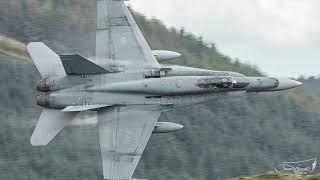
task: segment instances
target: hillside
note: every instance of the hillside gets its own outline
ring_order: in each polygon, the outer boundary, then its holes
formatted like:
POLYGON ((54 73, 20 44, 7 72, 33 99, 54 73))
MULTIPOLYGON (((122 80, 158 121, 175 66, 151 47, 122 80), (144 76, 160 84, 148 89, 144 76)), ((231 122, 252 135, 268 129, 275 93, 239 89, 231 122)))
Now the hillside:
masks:
MULTIPOLYGON (((296 90, 279 93, 248 94, 242 97, 219 100, 196 106, 180 109, 163 114, 160 121, 168 121, 181 123, 185 126, 184 130, 173 134, 153 135, 134 177, 147 177, 153 180, 164 180, 168 179, 179 180, 221 180, 242 175, 248 175, 261 174, 273 170, 278 162, 289 160, 293 161, 319 157, 320 137, 317 132, 320 125, 320 101, 305 89, 301 88, 296 90)), ((35 93, 33 83, 41 78, 30 61, 16 61, 17 57, 7 53, 12 51, 19 56, 26 56, 24 51, 10 49, 0 55, 0 113, 0 140, 1 144, 0 155, 1 162, 0 179, 53 179, 57 180, 68 179, 101 179, 101 162, 99 152, 97 130, 91 127, 75 128, 68 128, 47 147, 39 148, 31 147, 29 139, 41 109, 35 105, 35 93)), ((17 0, 0 2, 0 7, 8 7, 0 12, 0 33, 23 42, 34 40, 44 41, 60 53, 65 52, 80 52, 86 55, 90 55, 94 38, 92 34, 92 19, 94 15, 89 9, 93 7, 91 3, 83 0, 74 1, 28 0, 23 3, 17 0), (21 28, 15 28, 20 23, 21 28)), ((203 42, 201 38, 185 31, 167 27, 158 20, 154 19, 147 19, 140 14, 135 13, 135 17, 153 49, 166 49, 181 52, 184 56, 174 63, 210 69, 238 71, 248 75, 256 75, 260 74, 258 69, 231 59, 217 50, 214 44, 209 45, 203 42)))
POLYGON ((319 175, 309 176, 293 176, 289 175, 275 174, 267 174, 265 175, 261 175, 248 177, 242 176, 244 177, 235 178, 230 179, 232 180, 319 180, 320 178, 320 176, 319 175))
POLYGON ((320 96, 320 80, 319 78, 311 77, 307 79, 300 79, 298 80, 304 83, 304 86, 305 90, 317 96, 320 96))

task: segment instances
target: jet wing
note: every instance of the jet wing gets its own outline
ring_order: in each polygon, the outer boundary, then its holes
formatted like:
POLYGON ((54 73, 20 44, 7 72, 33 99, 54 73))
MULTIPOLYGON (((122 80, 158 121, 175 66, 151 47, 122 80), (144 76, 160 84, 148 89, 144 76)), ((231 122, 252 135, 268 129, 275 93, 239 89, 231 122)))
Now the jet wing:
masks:
POLYGON ((96 58, 109 59, 113 63, 125 66, 127 71, 133 70, 146 69, 153 69, 160 68, 160 66, 147 43, 125 4, 123 0, 97 0, 97 17, 96 40, 96 58))
POLYGON ((137 165, 155 126, 157 121, 160 116, 161 112, 160 110, 148 110, 147 107, 138 106, 130 107, 122 107, 112 107, 101 109, 98 113, 100 145, 103 167, 103 174, 105 179, 120 179, 127 180, 131 179, 137 165))

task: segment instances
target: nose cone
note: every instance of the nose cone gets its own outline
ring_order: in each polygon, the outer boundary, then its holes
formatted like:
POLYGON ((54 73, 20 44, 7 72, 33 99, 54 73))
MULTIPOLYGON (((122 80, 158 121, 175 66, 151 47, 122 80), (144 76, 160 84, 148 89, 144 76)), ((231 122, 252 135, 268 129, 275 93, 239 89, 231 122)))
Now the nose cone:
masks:
POLYGON ((177 124, 177 129, 179 130, 184 129, 184 126, 179 124, 177 124))
POLYGON ((273 90, 278 91, 285 90, 294 88, 302 85, 304 83, 302 83, 298 81, 286 78, 277 78, 279 83, 279 86, 273 90))

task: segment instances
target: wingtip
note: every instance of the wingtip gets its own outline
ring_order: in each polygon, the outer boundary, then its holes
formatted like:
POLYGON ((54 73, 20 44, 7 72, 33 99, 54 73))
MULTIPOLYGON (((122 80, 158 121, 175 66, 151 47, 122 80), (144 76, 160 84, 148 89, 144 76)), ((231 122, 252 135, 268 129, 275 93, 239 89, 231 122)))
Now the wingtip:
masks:
POLYGON ((32 52, 32 48, 33 49, 37 47, 43 46, 46 45, 42 42, 31 42, 27 43, 27 49, 30 54, 32 52))
POLYGON ((37 44, 45 44, 42 42, 30 42, 26 44, 28 45, 26 46, 31 46, 37 44))
POLYGON ((32 135, 30 139, 30 144, 33 146, 44 146, 48 145, 49 141, 48 143, 43 143, 45 142, 41 141, 41 139, 35 137, 37 136, 32 135))
POLYGON ((34 141, 30 140, 30 144, 35 147, 43 146, 47 146, 49 144, 46 144, 34 141))

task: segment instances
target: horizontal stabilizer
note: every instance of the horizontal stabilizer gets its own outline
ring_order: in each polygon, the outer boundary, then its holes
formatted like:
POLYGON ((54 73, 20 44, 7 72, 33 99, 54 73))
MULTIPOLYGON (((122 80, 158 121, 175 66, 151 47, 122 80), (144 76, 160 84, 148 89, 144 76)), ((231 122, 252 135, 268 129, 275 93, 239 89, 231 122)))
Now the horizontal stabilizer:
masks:
POLYGON ((59 56, 42 42, 32 42, 27 45, 27 47, 28 51, 33 61, 36 66, 42 77, 47 78, 53 76, 66 76, 66 73, 62 64, 59 56))
POLYGON ((77 55, 60 55, 61 60, 65 70, 68 75, 74 75, 93 74, 101 74, 110 73, 109 71, 98 65, 92 62, 81 56, 76 54, 77 55))
POLYGON ((31 144, 34 146, 44 146, 48 144, 63 128, 71 123, 71 122, 75 117, 77 113, 66 113, 59 111, 61 110, 48 109, 44 109, 38 121, 34 131, 30 140, 31 144))
POLYGON ((94 110, 99 109, 101 108, 111 106, 109 105, 101 104, 99 105, 86 105, 72 106, 68 106, 61 111, 64 112, 79 112, 89 110, 94 110))

